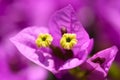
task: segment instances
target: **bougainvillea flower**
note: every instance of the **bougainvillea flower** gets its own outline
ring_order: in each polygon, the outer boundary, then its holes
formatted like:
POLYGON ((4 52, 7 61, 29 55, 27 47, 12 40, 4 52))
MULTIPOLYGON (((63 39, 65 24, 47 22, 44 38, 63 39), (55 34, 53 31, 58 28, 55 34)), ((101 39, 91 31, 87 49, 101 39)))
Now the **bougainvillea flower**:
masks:
POLYGON ((115 57, 118 50, 116 46, 111 46, 113 47, 108 48, 97 53, 93 56, 88 59, 81 67, 82 68, 88 71, 87 75, 88 74, 87 78, 88 76, 88 80, 105 80, 105 76, 106 77, 110 67, 115 57))
POLYGON ((81 64, 85 61, 88 54, 92 48, 93 43, 93 39, 90 39, 87 33, 77 18, 73 9, 70 5, 56 12, 51 18, 49 24, 49 28, 43 27, 30 27, 23 30, 15 36, 16 37, 11 38, 11 40, 20 52, 26 57, 32 61, 45 68, 53 72, 54 73, 56 73, 62 70, 70 69, 80 65, 81 64))

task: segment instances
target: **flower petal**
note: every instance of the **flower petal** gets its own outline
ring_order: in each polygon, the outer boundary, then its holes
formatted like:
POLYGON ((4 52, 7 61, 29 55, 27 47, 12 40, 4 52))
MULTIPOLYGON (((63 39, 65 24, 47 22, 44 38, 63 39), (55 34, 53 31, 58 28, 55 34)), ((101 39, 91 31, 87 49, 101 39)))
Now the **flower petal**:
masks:
POLYGON ((38 49, 35 43, 35 40, 40 33, 50 33, 47 31, 49 30, 43 27, 30 27, 28 28, 27 28, 23 30, 14 37, 10 39, 11 41, 17 48, 22 54, 30 60, 39 65, 53 72, 55 71, 54 68, 54 62, 50 53, 49 54, 49 49, 38 49))
POLYGON ((11 39, 12 42, 18 42, 22 44, 26 45, 34 49, 35 47, 36 49, 35 41, 39 34, 42 33, 48 33, 48 30, 46 28, 42 27, 38 28, 40 27, 37 27, 33 26, 35 27, 30 27, 23 30, 14 37, 12 38, 11 39))
POLYGON ((89 52, 90 53, 92 49, 94 41, 92 40, 94 39, 89 39, 88 41, 84 42, 85 43, 80 46, 78 46, 78 45, 73 48, 74 55, 76 56, 76 57, 80 55, 81 56, 85 55, 84 54, 86 53, 87 56, 89 52), (82 54, 81 52, 85 51, 83 52, 86 52, 84 53, 83 54, 83 55, 82 54))
POLYGON ((71 59, 66 61, 64 65, 61 66, 59 70, 71 69, 76 67, 77 66, 78 66, 83 63, 83 60, 79 60, 78 58, 73 58, 71 59))
POLYGON ((118 50, 116 46, 111 46, 113 47, 108 48, 97 53, 92 57, 91 56, 90 60, 93 60, 97 58, 102 58, 106 60, 101 64, 100 65, 105 71, 107 73, 115 57, 118 50))
POLYGON ((89 73, 87 77, 89 80, 94 80, 92 79, 97 80, 104 80, 107 75, 109 69, 115 57, 118 50, 116 46, 111 46, 113 47, 108 48, 97 53, 93 56, 90 58, 79 67, 83 70, 87 70, 89 73))
POLYGON ((82 45, 85 41, 89 39, 89 37, 87 33, 84 29, 79 20, 78 20, 74 10, 71 5, 68 5, 68 6, 58 11, 54 14, 53 15, 50 20, 49 25, 50 33, 54 36, 55 40, 54 39, 53 44, 57 44, 55 45, 60 46, 59 43, 61 36, 62 38, 62 32, 61 31, 64 27, 66 29, 68 33, 75 33, 77 36, 78 41, 79 45, 82 45))
POLYGON ((100 66, 99 66, 95 68, 95 70, 90 73, 87 77, 88 80, 105 80, 106 75, 105 77, 106 73, 100 66))

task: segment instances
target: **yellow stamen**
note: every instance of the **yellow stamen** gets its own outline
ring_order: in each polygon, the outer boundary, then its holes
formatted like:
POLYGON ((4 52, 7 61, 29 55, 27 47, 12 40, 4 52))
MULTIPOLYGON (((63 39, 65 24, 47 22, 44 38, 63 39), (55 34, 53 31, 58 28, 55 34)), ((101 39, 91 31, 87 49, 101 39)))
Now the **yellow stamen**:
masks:
POLYGON ((40 34, 37 38, 35 42, 38 47, 49 47, 50 46, 53 39, 51 35, 47 33, 43 34, 40 34))
POLYGON ((65 33, 64 35, 63 33, 62 39, 61 37, 60 43, 63 48, 68 50, 72 49, 75 44, 77 43, 76 34, 69 33, 65 33))

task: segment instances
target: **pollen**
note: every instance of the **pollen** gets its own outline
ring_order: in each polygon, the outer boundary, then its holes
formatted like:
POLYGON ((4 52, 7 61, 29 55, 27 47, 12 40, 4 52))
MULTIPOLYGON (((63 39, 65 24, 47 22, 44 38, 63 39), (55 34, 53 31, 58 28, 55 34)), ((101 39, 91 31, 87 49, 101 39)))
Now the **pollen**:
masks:
POLYGON ((40 34, 37 38, 35 42, 38 47, 49 47, 50 46, 53 39, 53 38, 50 34, 46 33, 44 34, 40 34))
POLYGON ((60 41, 61 46, 65 49, 69 50, 73 48, 75 44, 77 44, 76 34, 69 33, 65 33, 65 35, 64 33, 60 41))

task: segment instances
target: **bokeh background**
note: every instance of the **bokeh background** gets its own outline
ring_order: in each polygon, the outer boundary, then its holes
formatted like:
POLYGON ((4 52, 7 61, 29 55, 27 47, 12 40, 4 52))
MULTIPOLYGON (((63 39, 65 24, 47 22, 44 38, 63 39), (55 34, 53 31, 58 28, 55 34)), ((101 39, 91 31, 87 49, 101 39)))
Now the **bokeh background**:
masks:
MULTIPOLYGON (((50 72, 33 63, 27 59, 22 55, 19 52, 13 45, 9 40, 9 38, 13 36, 23 29, 30 26, 41 26, 48 27, 48 23, 49 19, 54 12, 70 4, 74 7, 75 10, 79 20, 89 34, 91 38, 94 38, 94 43, 95 41, 91 55, 101 50, 113 46, 111 45, 116 45, 118 48, 120 50, 120 0, 0 0, 0 80, 57 80, 54 75, 50 72)), ((108 80, 120 80, 120 52, 119 51, 112 65, 108 75, 108 80)), ((67 80, 66 76, 70 76, 68 75, 64 76, 63 75, 63 80, 67 80)), ((70 78, 73 80, 75 79, 70 78)))

